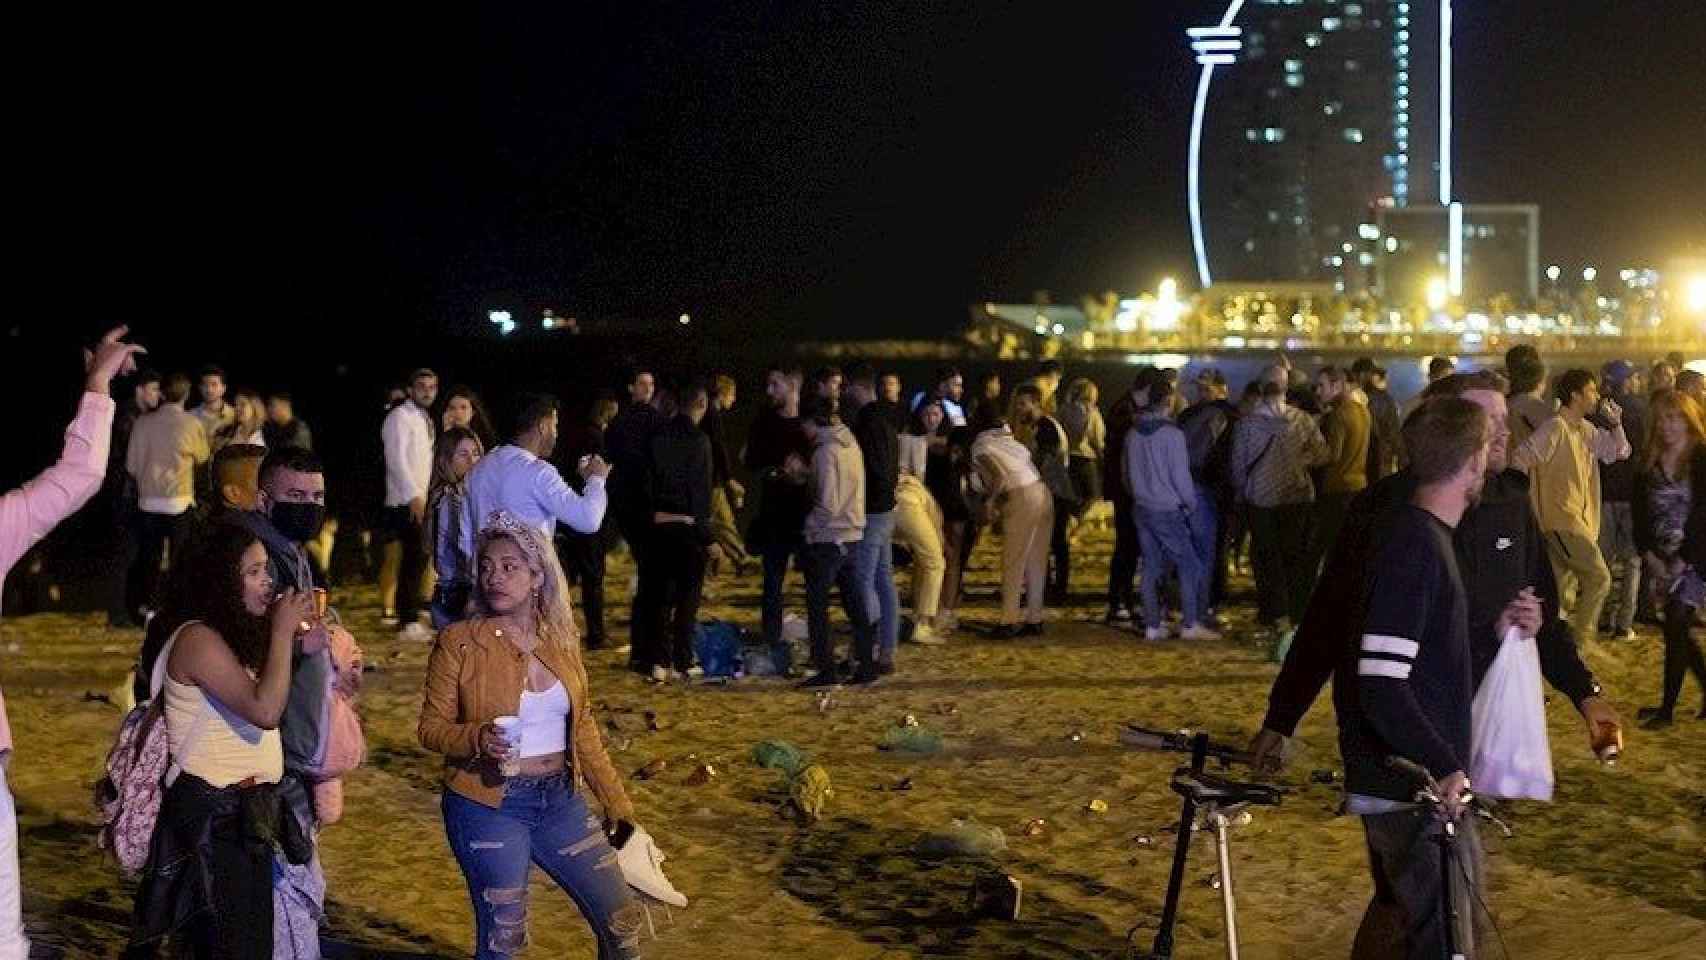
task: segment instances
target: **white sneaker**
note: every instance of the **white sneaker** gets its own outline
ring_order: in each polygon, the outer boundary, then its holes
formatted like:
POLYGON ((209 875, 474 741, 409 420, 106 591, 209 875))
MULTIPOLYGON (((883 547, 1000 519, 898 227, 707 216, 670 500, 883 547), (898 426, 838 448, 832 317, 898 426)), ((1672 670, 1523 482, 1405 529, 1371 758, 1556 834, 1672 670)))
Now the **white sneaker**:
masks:
POLYGON ((1184 628, 1180 635, 1182 640, 1197 642, 1216 642, 1221 640, 1221 634, 1203 625, 1193 624, 1184 628))
POLYGON ((666 667, 660 666, 655 666, 651 668, 650 675, 652 681, 656 683, 665 683, 671 680, 674 674, 672 670, 666 667))
POLYGON ((407 623, 397 634, 399 640, 409 642, 425 643, 433 641, 433 633, 429 628, 418 622, 407 623))
POLYGON ((704 677, 704 671, 702 667, 698 666, 692 666, 684 673, 688 680, 696 680, 704 677))
POLYGON ((1169 631, 1164 627, 1149 627, 1144 630, 1145 639, 1152 642, 1163 641, 1169 638, 1169 631))
POLYGON ((639 893, 675 907, 686 907, 689 899, 676 889, 661 869, 661 864, 666 858, 647 831, 636 825, 625 844, 617 850, 617 861, 626 882, 639 893))
POLYGON ((910 639, 915 644, 932 646, 945 644, 946 640, 932 628, 929 624, 919 623, 914 629, 910 639))

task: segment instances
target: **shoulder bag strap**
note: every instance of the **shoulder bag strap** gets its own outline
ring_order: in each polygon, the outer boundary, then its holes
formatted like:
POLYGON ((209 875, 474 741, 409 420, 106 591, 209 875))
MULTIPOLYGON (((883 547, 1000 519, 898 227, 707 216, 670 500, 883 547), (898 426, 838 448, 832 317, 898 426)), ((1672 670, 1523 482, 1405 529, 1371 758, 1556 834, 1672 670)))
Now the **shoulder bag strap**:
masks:
MULTIPOLYGON (((200 691, 202 700, 201 705, 186 737, 182 755, 173 755, 163 780, 165 787, 170 788, 181 773, 183 765, 183 756, 192 752, 211 719, 213 711, 205 691, 200 691)), ((184 629, 198 621, 187 621, 178 627, 164 645, 155 663, 151 678, 150 689, 151 698, 158 699, 162 694, 167 674, 167 665, 176 641, 184 629)), ((162 704, 162 719, 165 712, 162 704)))

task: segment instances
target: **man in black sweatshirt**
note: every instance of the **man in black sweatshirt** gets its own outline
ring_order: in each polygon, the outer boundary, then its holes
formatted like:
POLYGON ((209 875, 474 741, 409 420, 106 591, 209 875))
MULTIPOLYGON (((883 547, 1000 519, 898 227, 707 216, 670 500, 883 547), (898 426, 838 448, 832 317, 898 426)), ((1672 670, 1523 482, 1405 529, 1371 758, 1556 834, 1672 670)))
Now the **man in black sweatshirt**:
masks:
MULTIPOLYGON (((609 513, 638 566, 645 563, 644 553, 649 545, 652 508, 647 498, 651 438, 663 427, 664 419, 654 404, 655 377, 648 367, 641 366, 631 370, 627 384, 629 399, 607 426, 604 437, 606 456, 612 468, 608 483, 609 513)), ((630 668, 643 674, 649 673, 651 665, 644 659, 645 625, 654 604, 641 583, 632 596, 630 624, 630 668)))
MULTIPOLYGON (((1502 392, 1497 377, 1489 373, 1451 375, 1429 388, 1430 397, 1463 397, 1489 413, 1492 434, 1487 461, 1488 476, 1479 501, 1463 514, 1452 538, 1457 570, 1465 588, 1471 694, 1497 655, 1506 625, 1519 621, 1536 623, 1542 670, 1550 683, 1574 702, 1587 722, 1590 741, 1620 735, 1618 719, 1581 659, 1567 624, 1559 618, 1556 586, 1530 503, 1525 475, 1504 468, 1508 438, 1502 392)), ((1368 592, 1317 591, 1271 694, 1267 715, 1251 749, 1259 762, 1277 766, 1285 743, 1329 677, 1335 678, 1334 700, 1342 722, 1353 709, 1360 681, 1355 662, 1342 669, 1345 649, 1361 640, 1361 612, 1368 592)), ((1410 468, 1376 483, 1357 498, 1328 564, 1323 583, 1359 583, 1367 571, 1389 565, 1378 558, 1393 541, 1392 526, 1417 489, 1417 475, 1410 468)), ((1390 564, 1404 577, 1407 564, 1390 564)), ((1413 596, 1406 585, 1399 596, 1413 596)))
POLYGON ((694 667, 693 641, 711 539, 712 442, 699 427, 709 406, 708 391, 702 383, 685 388, 680 395, 680 412, 657 432, 650 441, 648 499, 653 511, 647 548, 642 552, 640 571, 643 591, 653 602, 636 614, 650 618, 643 635, 647 648, 644 654, 656 682, 692 674, 694 667))
POLYGON ((1441 956, 1445 934, 1443 902, 1449 890, 1459 927, 1455 942, 1461 955, 1473 956, 1471 886, 1480 883, 1482 854, 1473 816, 1465 814, 1469 784, 1472 689, 1467 601, 1453 546, 1453 531, 1485 485, 1489 419, 1480 407, 1460 397, 1431 400, 1410 417, 1403 431, 1404 446, 1413 453, 1414 494, 1391 514, 1373 565, 1362 580, 1354 635, 1340 650, 1335 698, 1346 777, 1346 810, 1363 817, 1376 893, 1365 919, 1401 915, 1401 954, 1414 960, 1441 956), (1457 849, 1463 882, 1441 883, 1441 849, 1433 842, 1442 816, 1457 823, 1457 849), (1417 783, 1392 765, 1394 757, 1424 768, 1439 785, 1440 810, 1415 803, 1417 783))

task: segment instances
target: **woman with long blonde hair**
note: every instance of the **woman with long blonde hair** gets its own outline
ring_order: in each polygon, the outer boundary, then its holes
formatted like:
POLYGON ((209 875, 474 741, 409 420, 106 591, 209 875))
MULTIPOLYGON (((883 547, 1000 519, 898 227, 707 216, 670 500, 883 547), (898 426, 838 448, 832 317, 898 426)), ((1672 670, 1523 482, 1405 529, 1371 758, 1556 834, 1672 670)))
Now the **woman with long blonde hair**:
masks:
MULTIPOLYGON (((1634 532, 1656 603, 1663 611, 1664 658, 1662 702, 1638 711, 1641 727, 1652 729, 1670 726, 1686 673, 1693 673, 1706 696, 1706 657, 1693 633, 1695 615, 1706 603, 1706 490, 1706 414, 1692 397, 1674 390, 1660 390, 1651 397, 1646 451, 1636 480, 1634 532)), ((1699 714, 1706 719, 1705 704, 1699 714)))
POLYGON ((541 534, 500 510, 489 517, 478 537, 471 618, 442 631, 430 656, 418 733, 422 745, 445 756, 442 812, 450 845, 467 881, 476 918, 476 958, 508 957, 525 944, 529 866, 536 863, 574 900, 592 928, 601 960, 635 957, 643 909, 629 894, 628 883, 665 902, 686 904, 656 867, 662 858, 646 833, 632 824, 633 806, 607 753, 593 711, 566 582, 554 552, 541 534), (601 804, 606 819, 602 828, 575 785, 582 778, 601 804))

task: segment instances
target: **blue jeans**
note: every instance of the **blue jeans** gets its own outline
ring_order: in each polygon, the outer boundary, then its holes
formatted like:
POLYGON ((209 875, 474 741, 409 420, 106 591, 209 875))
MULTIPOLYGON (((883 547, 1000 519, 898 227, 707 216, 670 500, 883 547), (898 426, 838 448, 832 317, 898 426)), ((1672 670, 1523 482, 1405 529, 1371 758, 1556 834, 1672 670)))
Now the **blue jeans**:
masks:
POLYGON ((881 662, 893 663, 899 633, 899 599, 894 577, 892 543, 895 526, 893 511, 867 515, 863 538, 857 546, 857 575, 864 591, 865 611, 875 619, 873 624, 881 662))
POLYGON ((1190 519, 1192 538, 1203 571, 1201 593, 1199 598, 1204 610, 1213 605, 1212 592, 1213 577, 1219 561, 1219 525, 1214 497, 1208 487, 1200 483, 1195 485, 1197 497, 1196 507, 1190 519))
POLYGON ((1170 572, 1177 570, 1183 607, 1181 618, 1185 627, 1201 624, 1204 613, 1202 606, 1204 571, 1196 546, 1189 513, 1180 509, 1158 510, 1138 507, 1135 514, 1143 562, 1140 590, 1146 627, 1157 628, 1164 624, 1158 596, 1160 586, 1170 572))
POLYGON ((844 608, 853 627, 853 658, 858 665, 867 666, 873 663, 873 621, 866 603, 865 592, 858 578, 859 543, 846 544, 807 544, 800 553, 806 582, 808 623, 814 669, 821 673, 833 673, 837 667, 830 623, 829 604, 831 587, 839 588, 844 608))
POLYGON ((449 842, 467 881, 476 918, 476 960, 510 957, 527 943, 527 889, 530 864, 536 863, 576 902, 598 942, 598 960, 626 960, 637 956, 643 910, 631 895, 599 819, 588 811, 583 798, 571 790, 569 774, 509 779, 500 809, 492 809, 446 789, 440 802, 449 842))

